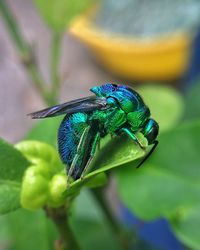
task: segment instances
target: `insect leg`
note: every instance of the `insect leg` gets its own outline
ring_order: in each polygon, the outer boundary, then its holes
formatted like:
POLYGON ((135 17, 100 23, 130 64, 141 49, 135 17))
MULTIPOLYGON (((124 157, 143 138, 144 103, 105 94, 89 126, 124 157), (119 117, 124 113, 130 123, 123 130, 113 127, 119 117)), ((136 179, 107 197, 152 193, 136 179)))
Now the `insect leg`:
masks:
POLYGON ((83 178, 88 169, 93 158, 97 147, 99 145, 100 139, 100 135, 98 131, 97 133, 92 144, 90 155, 90 156, 83 171, 81 175, 81 178, 83 178))
POLYGON ((80 157, 81 157, 83 148, 88 134, 90 127, 89 125, 88 127, 86 127, 81 136, 77 149, 76 155, 75 155, 70 167, 68 173, 68 177, 71 176, 72 176, 72 174, 80 157))
POLYGON ((133 141, 143 149, 145 149, 145 146, 143 145, 142 144, 135 134, 128 128, 123 128, 119 131, 121 132, 125 132, 132 140, 133 138, 133 141))
MULTIPOLYGON (((124 132, 132 139, 143 149, 145 149, 145 148, 141 143, 134 133, 127 128, 123 128, 119 131, 122 132, 120 131, 124 132)), ((155 140, 151 149, 145 156, 136 168, 139 168, 150 156, 153 152, 157 146, 158 145, 158 141, 156 140, 155 140)))
POLYGON ((82 175, 83 171, 85 172, 87 169, 92 159, 98 143, 100 138, 100 136, 98 122, 94 120, 88 123, 86 128, 83 131, 80 137, 79 142, 77 146, 76 152, 74 156, 68 172, 68 176, 72 177, 75 180, 79 179, 82 175))
POLYGON ((154 141, 154 143, 151 149, 146 155, 136 168, 139 168, 150 156, 156 148, 159 142, 157 141, 158 140, 154 141))

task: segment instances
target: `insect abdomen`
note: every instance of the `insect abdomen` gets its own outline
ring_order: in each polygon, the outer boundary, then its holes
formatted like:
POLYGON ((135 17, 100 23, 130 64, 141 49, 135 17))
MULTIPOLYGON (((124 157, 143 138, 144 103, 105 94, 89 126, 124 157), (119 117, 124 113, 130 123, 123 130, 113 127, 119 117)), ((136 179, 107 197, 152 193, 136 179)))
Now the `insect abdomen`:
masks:
POLYGON ((82 134, 84 130, 88 125, 87 124, 87 115, 83 113, 78 113, 74 114, 65 116, 59 128, 58 135, 58 147, 60 156, 63 162, 64 163, 68 165, 69 168, 77 152, 77 148, 82 134))
POLYGON ((65 117, 62 122, 59 129, 58 140, 58 145, 60 156, 63 162, 63 163, 67 164, 67 171, 70 176, 75 180, 80 178, 88 163, 95 152, 96 144, 98 141, 99 136, 98 129, 98 122, 94 121, 88 121, 88 116, 84 113, 76 113, 65 117))

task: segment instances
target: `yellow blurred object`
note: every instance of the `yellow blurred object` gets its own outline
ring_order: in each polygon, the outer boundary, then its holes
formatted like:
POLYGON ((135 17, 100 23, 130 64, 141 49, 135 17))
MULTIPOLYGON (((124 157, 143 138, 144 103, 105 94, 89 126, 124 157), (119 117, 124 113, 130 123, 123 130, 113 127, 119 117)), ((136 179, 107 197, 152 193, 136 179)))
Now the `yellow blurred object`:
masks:
POLYGON ((74 21, 71 26, 70 32, 84 42, 91 48, 98 59, 102 62, 105 67, 118 76, 128 79, 133 79, 141 81, 150 80, 173 80, 178 78, 183 75, 184 71, 186 70, 189 59, 190 51, 190 47, 192 39, 190 34, 184 33, 174 33, 146 40, 132 37, 125 37, 107 33, 102 30, 95 27, 90 20, 90 15, 85 14, 74 21))

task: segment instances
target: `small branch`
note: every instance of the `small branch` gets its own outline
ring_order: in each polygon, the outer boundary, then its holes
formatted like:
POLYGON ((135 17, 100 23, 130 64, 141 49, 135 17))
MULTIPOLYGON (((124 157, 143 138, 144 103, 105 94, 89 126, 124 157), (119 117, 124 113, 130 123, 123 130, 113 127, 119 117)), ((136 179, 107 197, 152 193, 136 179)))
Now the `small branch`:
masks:
POLYGON ((35 60, 35 57, 31 48, 24 38, 20 31, 19 27, 16 21, 5 0, 0 0, 0 11, 6 26, 7 26, 8 31, 18 51, 19 56, 22 63, 25 67, 27 72, 32 80, 33 84, 37 88, 39 93, 44 100, 47 104, 51 104, 51 99, 47 90, 45 86, 44 81, 37 64, 35 60))
POLYGON ((60 239, 56 242, 55 247, 56 250, 78 250, 80 249, 72 232, 69 226, 68 217, 68 216, 65 206, 58 208, 50 208, 46 207, 45 209, 47 216, 51 218, 55 224, 58 230, 60 235, 60 239))
POLYGON ((95 198, 99 204, 106 217, 106 218, 110 224, 111 227, 119 242, 119 244, 123 250, 125 250, 129 249, 129 246, 130 238, 127 232, 123 230, 122 226, 120 225, 110 208, 107 202, 106 201, 104 194, 104 190, 101 188, 97 188, 95 189, 91 189, 91 191, 95 198))
POLYGON ((50 67, 51 79, 52 87, 51 91, 52 93, 56 98, 57 100, 59 90, 60 88, 60 81, 59 70, 59 66, 61 50, 62 43, 63 33, 59 32, 53 32, 52 36, 51 49, 51 62, 50 67))
MULTIPOLYGON (((38 68, 37 64, 35 63, 34 56, 30 56, 30 54, 29 53, 29 58, 27 60, 22 58, 21 59, 22 64, 25 66, 26 70, 26 71, 30 77, 35 87, 38 91, 38 92, 42 98, 46 103, 46 104, 50 105, 54 104, 50 97, 49 92, 47 88, 48 87, 45 87, 44 81, 42 77, 38 68)), ((28 52, 30 53, 32 52, 28 52)))
POLYGON ((7 5, 5 0, 0 0, 0 10, 3 18, 12 38, 15 42, 17 48, 23 58, 25 58, 27 57, 29 53, 28 51, 28 47, 22 36, 22 35, 16 22, 14 19, 14 18, 9 9, 8 5, 7 5))

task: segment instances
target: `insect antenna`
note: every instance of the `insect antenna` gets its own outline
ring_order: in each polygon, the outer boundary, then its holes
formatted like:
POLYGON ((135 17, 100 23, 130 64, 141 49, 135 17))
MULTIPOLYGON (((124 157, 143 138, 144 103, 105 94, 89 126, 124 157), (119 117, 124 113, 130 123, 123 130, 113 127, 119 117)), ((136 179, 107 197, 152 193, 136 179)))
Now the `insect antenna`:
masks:
POLYGON ((150 156, 154 151, 156 148, 159 142, 160 141, 155 140, 154 143, 153 147, 151 149, 148 153, 142 160, 136 168, 139 168, 150 156))

